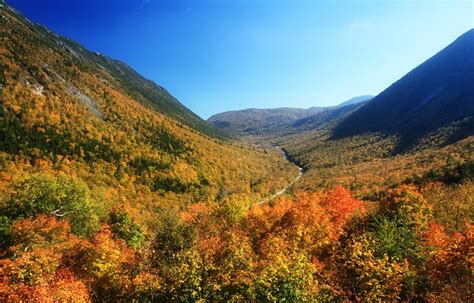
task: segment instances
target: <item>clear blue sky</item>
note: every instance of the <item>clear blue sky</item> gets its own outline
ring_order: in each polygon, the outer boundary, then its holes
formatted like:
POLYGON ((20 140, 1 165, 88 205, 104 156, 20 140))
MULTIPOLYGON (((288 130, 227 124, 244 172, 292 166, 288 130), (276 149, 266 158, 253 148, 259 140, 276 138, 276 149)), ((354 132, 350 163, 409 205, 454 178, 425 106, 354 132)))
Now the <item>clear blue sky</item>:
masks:
POLYGON ((285 106, 302 107, 333 105, 360 94, 377 94, 406 73, 453 41, 456 37, 474 27, 474 1, 361 1, 235 0, 231 1, 217 0, 170 1, 149 0, 6 0, 33 21, 40 23, 59 33, 79 42, 90 49, 124 61, 146 77, 164 86, 184 104, 204 118, 222 111, 252 107, 264 108, 285 106))

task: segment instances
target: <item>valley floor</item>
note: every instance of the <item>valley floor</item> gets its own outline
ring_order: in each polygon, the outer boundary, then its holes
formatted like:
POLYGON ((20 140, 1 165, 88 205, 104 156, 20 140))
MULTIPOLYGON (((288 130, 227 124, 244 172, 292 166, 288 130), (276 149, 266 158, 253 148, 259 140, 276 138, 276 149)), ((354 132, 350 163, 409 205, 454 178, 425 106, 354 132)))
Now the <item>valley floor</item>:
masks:
POLYGON ((261 200, 257 203, 259 205, 270 202, 275 199, 288 192, 295 184, 297 182, 301 179, 304 173, 304 169, 296 163, 292 161, 291 160, 285 150, 282 150, 278 145, 274 147, 280 151, 283 158, 288 162, 293 164, 298 167, 299 172, 297 176, 289 183, 282 189, 276 193, 273 194, 269 197, 267 197, 261 200))

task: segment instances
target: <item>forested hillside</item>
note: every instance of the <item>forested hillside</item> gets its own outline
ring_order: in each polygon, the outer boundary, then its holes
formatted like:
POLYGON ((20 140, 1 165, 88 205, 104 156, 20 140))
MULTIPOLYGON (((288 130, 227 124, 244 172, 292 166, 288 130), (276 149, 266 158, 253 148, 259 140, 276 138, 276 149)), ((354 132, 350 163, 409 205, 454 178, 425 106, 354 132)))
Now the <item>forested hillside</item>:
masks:
MULTIPOLYGON (((124 64, 87 50, 75 43, 29 21, 2 1, 0 9, 0 84, 1 92, 0 123, 0 225, 3 278, 20 287, 34 287, 39 280, 28 276, 26 262, 34 262, 35 266, 44 266, 32 260, 40 256, 48 263, 57 258, 59 252, 47 245, 48 252, 43 252, 41 247, 15 234, 16 224, 39 224, 38 228, 58 228, 60 235, 51 229, 45 233, 55 242, 70 231, 78 240, 89 239, 101 230, 108 230, 118 224, 113 234, 119 239, 123 238, 132 248, 139 249, 160 223, 156 216, 165 209, 177 211, 199 201, 226 201, 238 198, 243 205, 249 205, 285 186, 298 172, 297 168, 285 161, 276 150, 263 151, 243 143, 230 141, 223 135, 191 112, 156 84, 144 79, 124 64), (24 244, 22 257, 12 251, 24 244), (18 270, 24 278, 9 276, 18 270)), ((53 267, 43 273, 31 272, 41 280, 51 274, 61 275, 58 263, 50 263, 53 267)), ((65 240, 58 249, 63 252, 77 242, 65 240)), ((5 298, 6 285, 2 284, 0 297, 5 298)), ((32 295, 25 292, 25 299, 32 295)))
MULTIPOLYGON (((33 24, 12 8, 4 4, 8 13, 13 19, 5 17, 2 21, 5 26, 2 32, 3 37, 9 40, 8 34, 25 35, 33 34, 33 37, 28 37, 28 41, 24 41, 31 49, 20 52, 22 45, 13 45, 14 41, 6 44, 10 47, 17 47, 13 49, 16 60, 27 60, 30 53, 37 47, 42 47, 47 53, 37 54, 39 59, 53 53, 62 57, 62 61, 53 61, 54 58, 48 58, 48 61, 43 62, 43 66, 38 65, 35 69, 29 71, 32 76, 44 74, 50 77, 52 81, 69 80, 76 75, 69 70, 74 66, 80 70, 101 77, 105 77, 101 82, 107 84, 108 77, 113 79, 114 88, 119 89, 135 100, 167 116, 210 136, 221 137, 225 135, 213 128, 183 105, 162 87, 140 75, 123 62, 109 58, 99 53, 90 51, 79 44, 67 38, 59 36, 40 25, 33 24), (60 62, 66 65, 59 67, 60 62), (69 75, 63 74, 68 70, 69 75)), ((30 66, 22 66, 28 68, 34 68, 30 66)), ((38 77, 37 81, 42 80, 38 77)))
POLYGON ((249 147, 227 141, 223 136, 209 137, 205 135, 220 133, 193 114, 159 86, 142 78, 124 64, 90 52, 73 42, 58 36, 41 27, 31 23, 5 4, 2 10, 2 38, 1 61, 2 70, 1 147, 4 170, 33 170, 40 164, 45 168, 57 170, 74 168, 74 174, 85 174, 80 177, 107 179, 108 185, 124 183, 146 188, 158 196, 169 195, 173 196, 187 195, 196 200, 235 193, 258 195, 267 191, 266 184, 285 184, 286 177, 280 171, 284 169, 291 171, 291 167, 279 160, 277 153, 264 154, 249 147), (238 163, 231 159, 240 158, 238 163), (187 121, 188 126, 180 121, 187 121))

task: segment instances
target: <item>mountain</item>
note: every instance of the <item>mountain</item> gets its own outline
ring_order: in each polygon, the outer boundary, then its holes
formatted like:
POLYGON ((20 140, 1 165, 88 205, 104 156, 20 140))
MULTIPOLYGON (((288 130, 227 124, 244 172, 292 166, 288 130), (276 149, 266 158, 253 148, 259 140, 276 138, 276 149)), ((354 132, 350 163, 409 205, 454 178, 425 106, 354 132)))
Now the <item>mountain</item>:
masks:
POLYGON ((293 125, 303 125, 305 120, 314 116, 314 120, 319 119, 316 117, 327 117, 331 116, 332 110, 339 112, 339 108, 349 105, 357 104, 366 101, 373 96, 360 96, 351 99, 336 106, 326 107, 311 107, 307 109, 297 108, 289 108, 257 109, 248 109, 224 112, 211 116, 207 121, 216 127, 227 132, 235 134, 241 134, 261 132, 283 128, 293 125))
POLYGON ((218 128, 231 133, 246 133, 259 130, 260 129, 266 128, 288 123, 311 115, 323 110, 325 108, 317 107, 313 107, 308 109, 294 108, 255 109, 249 109, 225 112, 214 115, 209 118, 208 122, 218 128))
MULTIPOLYGON (((86 49, 72 40, 62 37, 39 25, 33 23, 3 1, 0 5, 0 155, 1 187, 6 186, 3 181, 40 172, 77 178, 88 185, 95 193, 114 192, 127 190, 128 194, 119 199, 127 201, 136 212, 152 213, 156 207, 217 198, 222 199, 231 194, 240 194, 258 199, 261 193, 267 194, 269 186, 283 186, 298 170, 290 165, 276 152, 267 153, 233 141, 189 110, 163 88, 140 75, 124 63, 86 49)), ((97 203, 111 205, 119 201, 118 195, 110 201, 97 203)))
POLYGON ((354 97, 338 105, 338 107, 341 107, 349 105, 357 104, 363 102, 365 102, 373 98, 375 96, 369 95, 361 95, 363 96, 354 97))
MULTIPOLYGON (((9 14, 24 25, 34 34, 37 41, 41 40, 53 51, 58 51, 66 53, 72 62, 83 64, 82 68, 86 68, 99 73, 103 70, 113 77, 116 81, 115 84, 125 91, 136 100, 151 107, 167 116, 210 136, 224 137, 224 134, 211 126, 183 105, 164 88, 145 78, 132 69, 125 63, 118 60, 112 59, 96 52, 89 51, 79 44, 67 38, 57 35, 41 25, 33 24, 12 8, 3 2, 4 9, 8 10, 9 14)), ((4 17, 3 22, 8 22, 8 17, 4 17)), ((48 67, 42 67, 43 70, 48 67)))
MULTIPOLYGON (((286 130, 301 131, 305 130, 309 131, 322 128, 330 128, 338 123, 348 115, 362 106, 368 101, 358 101, 360 102, 350 103, 345 102, 335 107, 328 108, 317 113, 313 115, 299 119, 285 126, 286 130)), ((368 100, 366 99, 360 99, 363 100, 368 100)))
POLYGON ((399 149, 403 149, 417 143, 422 138, 431 133, 443 131, 448 133, 446 142, 452 142, 473 133, 474 127, 473 121, 474 109, 474 28, 461 36, 444 49, 417 67, 349 116, 334 129, 333 138, 340 138, 365 133, 381 133, 385 135, 397 135, 400 139, 399 149))

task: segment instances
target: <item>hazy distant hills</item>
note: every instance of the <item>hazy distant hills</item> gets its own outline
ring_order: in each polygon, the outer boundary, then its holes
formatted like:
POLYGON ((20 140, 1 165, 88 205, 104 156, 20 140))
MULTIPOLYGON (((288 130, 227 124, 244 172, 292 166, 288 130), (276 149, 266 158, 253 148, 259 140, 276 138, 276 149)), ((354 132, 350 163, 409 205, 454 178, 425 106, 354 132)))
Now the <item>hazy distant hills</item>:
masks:
POLYGON ((211 116, 208 121, 216 127, 226 131, 234 133, 243 132, 250 132, 265 128, 288 123, 314 114, 324 110, 324 108, 313 107, 308 109, 294 108, 255 109, 249 109, 225 112, 211 116))
MULTIPOLYGON (((367 102, 367 100, 352 103, 348 103, 344 105, 328 108, 313 115, 296 120, 289 124, 280 126, 282 130, 291 131, 295 131, 314 130, 324 128, 331 128, 343 119, 362 106, 367 102)), ((346 102, 342 103, 345 104, 346 102)))
POLYGON ((225 112, 211 116, 208 121, 216 127, 228 132, 236 134, 254 133, 271 129, 308 128, 328 119, 337 116, 350 108, 345 106, 359 104, 368 100, 374 96, 359 96, 344 102, 339 105, 330 107, 312 107, 307 109, 297 108, 292 108, 254 109, 248 109, 225 112))
POLYGON ((474 125, 472 117, 474 113, 474 29, 465 33, 447 47, 425 62, 421 64, 341 122, 334 130, 334 137, 338 138, 370 132, 378 132, 391 135, 398 135, 401 140, 400 147, 403 148, 411 145, 424 136, 441 128, 449 128, 449 136, 448 141, 453 141, 474 133, 474 125))
POLYGON ((375 96, 367 95, 363 95, 361 96, 356 97, 349 99, 349 100, 342 103, 338 105, 338 107, 342 107, 350 105, 359 104, 359 103, 367 101, 373 98, 375 96))

